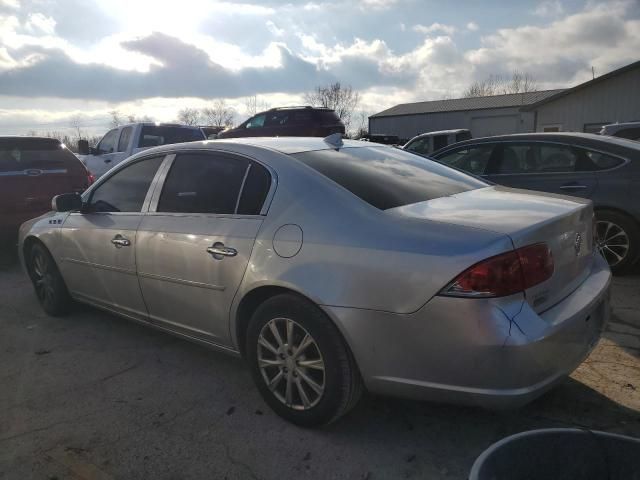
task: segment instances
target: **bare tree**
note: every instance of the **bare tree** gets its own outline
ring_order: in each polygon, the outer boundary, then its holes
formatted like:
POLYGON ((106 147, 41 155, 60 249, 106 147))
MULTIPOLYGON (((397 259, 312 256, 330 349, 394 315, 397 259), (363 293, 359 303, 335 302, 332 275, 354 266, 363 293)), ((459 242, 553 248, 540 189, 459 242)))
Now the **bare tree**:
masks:
POLYGON ((196 125, 200 124, 201 116, 201 112, 197 109, 188 107, 183 109, 178 112, 178 121, 183 124, 188 125, 196 125))
POLYGON ((336 82, 326 86, 318 86, 314 91, 304 95, 305 102, 315 106, 325 107, 333 109, 345 125, 346 131, 350 130, 352 115, 359 105, 360 97, 359 93, 353 90, 350 85, 342 86, 340 82, 336 82))
POLYGON ((233 121, 235 114, 235 110, 226 104, 225 100, 219 99, 213 102, 212 107, 206 107, 201 110, 202 117, 207 125, 219 127, 229 127, 233 125, 233 121))
POLYGON ((69 122, 70 127, 75 131, 76 137, 77 139, 81 139, 83 137, 82 130, 83 117, 79 114, 77 114, 70 117, 69 122))
POLYGON ((122 124, 123 122, 122 116, 121 116, 120 112, 116 109, 110 111, 109 114, 111 118, 110 122, 110 126, 111 128, 115 128, 122 124))
POLYGON ((153 122, 153 118, 148 115, 144 115, 140 117, 135 115, 131 113, 127 115, 127 119, 129 123, 149 122, 153 122))
POLYGON ((356 122, 356 128, 353 137, 357 139, 367 135, 368 133, 369 122, 369 118, 370 114, 364 110, 360 110, 356 115, 355 124, 356 122))
POLYGON ((473 97, 477 97, 490 96, 503 94, 522 93, 536 91, 538 87, 537 83, 529 73, 516 70, 512 74, 511 79, 506 79, 499 75, 491 75, 485 79, 480 81, 476 81, 471 84, 463 94, 463 96, 468 98, 473 97))
POLYGON ((252 116, 262 111, 268 110, 270 108, 270 104, 256 95, 246 97, 245 102, 245 108, 248 116, 252 116))
POLYGON ((512 73, 512 78, 508 85, 508 90, 504 93, 523 93, 535 91, 538 89, 537 83, 529 73, 516 70, 512 73))

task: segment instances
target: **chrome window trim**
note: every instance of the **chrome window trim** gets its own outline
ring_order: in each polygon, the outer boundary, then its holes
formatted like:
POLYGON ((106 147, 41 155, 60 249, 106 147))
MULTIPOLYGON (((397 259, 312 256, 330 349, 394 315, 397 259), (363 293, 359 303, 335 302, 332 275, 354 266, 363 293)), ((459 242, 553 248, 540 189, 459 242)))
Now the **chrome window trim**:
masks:
POLYGON ((152 209, 155 210, 158 202, 164 181, 177 154, 166 154, 156 173, 148 191, 142 209, 143 212, 147 212, 152 209))
POLYGON ((252 162, 249 162, 245 171, 241 184, 237 198, 234 210, 234 214, 237 214, 241 198, 244 191, 244 189, 247 178, 252 166, 252 162))
MULTIPOLYGON (((166 154, 171 155, 173 153, 174 157, 171 161, 171 165, 178 154, 185 153, 220 153, 243 158, 250 162, 254 162, 265 168, 271 176, 271 184, 262 206, 260 213, 256 215, 221 214, 205 213, 171 212, 157 212, 157 204, 168 173, 169 167, 162 180, 157 198, 155 204, 151 204, 147 214, 188 216, 195 216, 243 218, 253 218, 266 216, 276 191, 277 187, 277 173, 272 167, 257 159, 248 155, 225 149, 199 148, 188 148, 190 149, 171 150, 166 154)), ((244 179, 239 193, 238 202, 241 196, 244 186, 244 179)), ((248 175, 248 168, 244 175, 248 175)), ((236 213, 238 204, 236 204, 236 213)))
MULTIPOLYGON (((489 177, 512 175, 568 175, 580 173, 596 173, 612 171, 623 167, 632 161, 628 158, 617 154, 613 154, 599 149, 557 141, 535 140, 500 140, 492 142, 488 141, 469 144, 443 151, 436 160, 440 161, 442 156, 467 148, 475 147, 483 145, 493 145, 513 143, 534 143, 560 145, 566 147, 577 148, 607 155, 622 160, 622 163, 613 167, 606 169, 588 171, 584 170, 568 172, 543 172, 521 173, 502 173, 482 174, 482 176, 491 176, 489 177)), ((447 165, 445 162, 441 162, 447 165)))

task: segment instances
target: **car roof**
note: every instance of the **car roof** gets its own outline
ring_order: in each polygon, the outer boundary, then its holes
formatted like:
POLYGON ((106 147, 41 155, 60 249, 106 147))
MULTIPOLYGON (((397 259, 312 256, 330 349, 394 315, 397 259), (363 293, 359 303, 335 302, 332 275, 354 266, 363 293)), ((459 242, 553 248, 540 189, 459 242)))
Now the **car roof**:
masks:
POLYGON ((6 135, 4 136, 0 136, 0 146, 5 145, 22 145, 37 144, 41 145, 46 144, 51 144, 52 146, 56 146, 61 144, 60 140, 54 138, 41 136, 17 136, 6 135))
POLYGON ((450 134, 462 133, 463 132, 469 132, 469 130, 467 129, 450 129, 448 130, 432 131, 419 134, 412 138, 411 140, 427 136, 450 134))
POLYGON ((447 146, 435 153, 437 153, 457 147, 467 145, 505 141, 546 141, 564 143, 570 143, 578 145, 595 147, 596 146, 609 145, 612 147, 636 150, 640 150, 640 142, 630 140, 616 137, 612 137, 596 134, 576 132, 537 132, 535 133, 524 133, 503 135, 477 138, 455 143, 447 146))
MULTIPOLYGON (((287 154, 299 153, 309 151, 336 149, 336 147, 326 142, 320 137, 250 137, 245 138, 212 140, 208 142, 219 142, 243 144, 266 148, 287 154)), ((384 145, 371 142, 367 144, 356 140, 343 140, 343 145, 339 148, 357 148, 370 147, 375 145, 384 146, 384 145)))
MULTIPOLYGON (((336 146, 326 142, 320 137, 247 137, 243 138, 217 139, 163 145, 145 150, 143 153, 147 154, 169 150, 187 150, 195 147, 202 148, 211 148, 224 147, 224 145, 246 145, 256 147, 264 148, 286 154, 292 154, 312 151, 336 149, 336 146)), ((379 146, 379 147, 392 148, 387 145, 380 144, 373 142, 364 142, 356 140, 343 140, 342 146, 338 148, 363 148, 379 146)))

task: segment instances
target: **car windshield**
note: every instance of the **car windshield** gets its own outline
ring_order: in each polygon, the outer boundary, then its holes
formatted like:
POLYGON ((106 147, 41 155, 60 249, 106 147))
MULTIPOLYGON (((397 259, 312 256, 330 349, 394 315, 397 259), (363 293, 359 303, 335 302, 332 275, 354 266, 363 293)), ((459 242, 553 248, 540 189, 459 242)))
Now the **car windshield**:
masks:
POLYGON ((433 199, 488 186, 485 182, 426 158, 390 147, 354 147, 335 150, 324 150, 299 153, 292 156, 340 185, 376 208, 384 210, 433 199))
POLYGON ((205 139, 201 130, 197 128, 191 128, 172 126, 158 126, 148 125, 143 127, 138 147, 150 147, 168 144, 197 141, 205 139))

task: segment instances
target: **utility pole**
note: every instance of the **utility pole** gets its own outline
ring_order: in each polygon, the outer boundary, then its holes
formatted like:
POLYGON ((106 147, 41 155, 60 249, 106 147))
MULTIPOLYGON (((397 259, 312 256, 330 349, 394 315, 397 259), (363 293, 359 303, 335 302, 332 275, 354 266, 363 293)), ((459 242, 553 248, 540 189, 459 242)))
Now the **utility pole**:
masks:
POLYGON ((595 79, 595 70, 593 66, 592 67, 592 78, 595 79))

